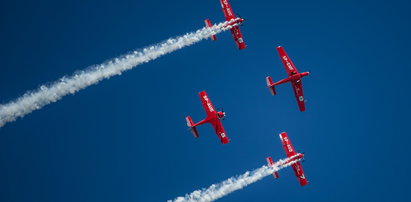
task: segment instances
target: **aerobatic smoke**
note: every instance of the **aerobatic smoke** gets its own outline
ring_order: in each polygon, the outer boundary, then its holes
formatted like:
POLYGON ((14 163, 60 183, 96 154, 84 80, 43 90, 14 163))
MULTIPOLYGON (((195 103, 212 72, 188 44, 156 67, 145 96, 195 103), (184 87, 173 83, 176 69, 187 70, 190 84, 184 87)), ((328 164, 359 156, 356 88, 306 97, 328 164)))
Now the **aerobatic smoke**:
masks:
MULTIPOLYGON (((252 171, 248 171, 241 175, 240 176, 232 177, 224 181, 217 184, 212 185, 206 189, 204 188, 200 190, 196 190, 189 194, 187 194, 183 197, 178 197, 174 199, 174 202, 183 202, 187 201, 191 202, 196 201, 213 201, 225 196, 235 191, 243 188, 273 173, 291 165, 301 160, 300 159, 283 164, 285 162, 295 156, 291 157, 277 161, 274 165, 270 166, 265 165, 260 168, 256 169, 252 171)), ((168 200, 170 202, 173 200, 168 200)))
POLYGON ((205 27, 194 32, 188 33, 182 36, 171 38, 161 43, 150 46, 110 60, 99 65, 92 66, 84 70, 75 73, 71 76, 64 76, 50 85, 42 85, 36 90, 27 92, 22 96, 8 103, 0 105, 0 127, 4 126, 6 123, 14 121, 19 117, 23 117, 35 110, 40 109, 46 105, 57 101, 66 95, 75 93, 80 90, 97 83, 104 79, 107 79, 115 75, 120 75, 125 71, 129 70, 139 65, 150 61, 164 55, 193 44, 231 28, 238 24, 228 25, 238 20, 238 18, 227 22, 220 23, 211 27, 205 27))

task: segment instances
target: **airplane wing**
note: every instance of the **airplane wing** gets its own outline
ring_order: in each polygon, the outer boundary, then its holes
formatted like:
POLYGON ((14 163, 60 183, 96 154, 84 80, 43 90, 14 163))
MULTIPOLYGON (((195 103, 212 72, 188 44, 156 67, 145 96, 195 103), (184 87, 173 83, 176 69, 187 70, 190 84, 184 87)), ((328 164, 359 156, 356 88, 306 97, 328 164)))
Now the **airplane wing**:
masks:
POLYGON ((304 111, 305 111, 305 104, 303 92, 302 86, 302 82, 301 79, 296 82, 292 82, 292 84, 294 92, 299 108, 301 112, 304 111))
POLYGON ((284 66, 286 71, 289 76, 293 74, 291 73, 298 73, 298 71, 293 63, 285 51, 280 45, 279 47, 278 45, 277 50, 280 56, 282 62, 284 66))
POLYGON ((229 140, 227 136, 224 128, 221 122, 222 121, 218 119, 214 119, 214 121, 210 122, 212 125, 215 131, 215 132, 219 138, 222 144, 224 144, 229 143, 229 140))
POLYGON ((233 27, 230 30, 232 34, 233 39, 235 40, 236 44, 240 50, 246 48, 245 42, 244 42, 242 34, 239 27, 237 26, 233 27))
POLYGON ((291 143, 291 141, 290 141, 286 132, 284 132, 279 135, 284 149, 286 153, 287 157, 289 157, 293 156, 297 154, 294 149, 291 143))
POLYGON ((304 172, 300 163, 301 162, 298 162, 296 163, 292 165, 291 165, 298 180, 301 186, 307 185, 308 183, 308 182, 304 174, 304 172))
POLYGON ((201 91, 199 94, 204 110, 206 111, 207 117, 212 117, 216 116, 216 111, 213 106, 205 91, 201 91))
POLYGON ((224 15, 226 19, 226 21, 230 21, 230 20, 235 18, 235 16, 229 3, 228 0, 220 0, 220 4, 221 4, 224 15))

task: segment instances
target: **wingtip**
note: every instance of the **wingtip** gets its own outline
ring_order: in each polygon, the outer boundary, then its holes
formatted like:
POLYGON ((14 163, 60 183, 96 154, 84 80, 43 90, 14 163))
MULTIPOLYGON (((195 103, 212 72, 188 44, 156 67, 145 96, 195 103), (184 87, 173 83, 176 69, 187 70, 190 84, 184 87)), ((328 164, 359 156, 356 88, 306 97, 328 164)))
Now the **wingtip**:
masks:
POLYGON ((223 140, 220 142, 224 145, 229 143, 231 141, 229 140, 223 140))
POLYGON ((203 95, 207 95, 206 91, 204 90, 200 91, 198 94, 201 98, 203 95))

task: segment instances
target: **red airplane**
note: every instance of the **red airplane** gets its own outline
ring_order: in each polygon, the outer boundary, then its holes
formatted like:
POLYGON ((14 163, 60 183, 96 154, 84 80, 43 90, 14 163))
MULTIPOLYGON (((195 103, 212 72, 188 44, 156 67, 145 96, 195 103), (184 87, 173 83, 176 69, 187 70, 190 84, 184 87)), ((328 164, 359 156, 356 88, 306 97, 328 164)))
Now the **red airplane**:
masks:
POLYGON ((229 140, 227 136, 221 121, 225 116, 225 112, 223 111, 216 111, 207 95, 205 91, 203 91, 199 93, 199 94, 204 110, 206 111, 207 117, 203 120, 195 124, 194 123, 190 116, 186 116, 187 126, 189 127, 195 138, 198 138, 199 136, 198 132, 196 127, 205 123, 210 123, 213 127, 217 135, 222 143, 223 144, 229 143, 229 140))
MULTIPOLYGON (((244 42, 242 34, 239 27, 237 26, 235 26, 230 29, 230 30, 235 41, 237 45, 240 50, 246 48, 246 46, 244 42)), ((220 0, 220 5, 221 3, 222 8, 226 21, 230 21, 235 19, 237 18, 233 12, 228 0, 220 0)), ((235 24, 240 25, 242 24, 244 20, 241 18, 238 19, 228 24, 228 26, 233 25, 235 24)), ((209 19, 205 19, 205 23, 207 27, 212 27, 212 25, 209 19)), ((214 41, 216 40, 216 36, 214 35, 210 38, 214 41)))
MULTIPOLYGON (((290 141, 286 132, 284 132, 279 135, 282 142, 283 147, 286 153, 287 157, 291 158, 282 164, 286 164, 292 161, 298 160, 304 158, 304 154, 300 153, 296 153, 290 141)), ((304 172, 301 165, 299 161, 291 165, 297 178, 298 179, 301 186, 304 186, 308 184, 308 182, 306 178, 305 177, 304 172)), ((275 165, 271 157, 267 157, 266 159, 269 166, 275 165)), ((274 178, 279 178, 278 172, 274 172, 273 174, 274 178)))
POLYGON ((288 75, 288 78, 286 78, 275 83, 274 84, 270 76, 267 76, 266 79, 267 85, 272 95, 276 94, 275 86, 281 84, 288 82, 291 82, 294 92, 300 111, 305 111, 305 106, 303 92, 301 78, 308 75, 310 73, 308 72, 299 73, 298 71, 291 60, 287 54, 281 46, 280 45, 277 49, 283 64, 288 75))

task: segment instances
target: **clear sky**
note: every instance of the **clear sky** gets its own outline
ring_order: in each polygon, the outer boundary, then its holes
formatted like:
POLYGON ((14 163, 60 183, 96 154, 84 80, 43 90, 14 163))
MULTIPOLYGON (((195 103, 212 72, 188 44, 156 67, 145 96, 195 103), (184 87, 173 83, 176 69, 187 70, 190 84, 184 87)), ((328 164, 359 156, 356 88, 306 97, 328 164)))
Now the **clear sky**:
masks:
MULTIPOLYGON (((81 91, 0 128, 0 201, 125 201, 165 201, 263 165, 267 155, 277 159, 286 157, 277 134, 283 131, 287 131, 296 149, 306 154, 303 167, 310 184, 300 188, 291 168, 282 170, 278 180, 268 177, 226 197, 222 201, 407 201, 411 149, 409 85, 411 47, 411 2, 398 0, 290 1, 256 1, 230 0, 234 10, 247 20, 241 28, 248 48, 238 51, 228 32, 218 35, 216 43, 208 40, 165 56, 81 91), (278 85, 276 97, 271 96, 265 85, 265 77, 269 75, 276 81, 287 76, 275 49, 277 45, 282 45, 300 71, 310 71, 310 75, 303 80, 307 112, 299 112, 290 84, 278 85), (215 106, 224 108, 228 116, 224 123, 230 143, 222 146, 209 124, 199 127, 200 138, 195 140, 187 130, 184 118, 189 114, 196 122, 205 116, 197 93, 205 89, 215 106)), ((6 103, 43 84, 125 53, 202 27, 205 17, 216 23, 224 20, 218 0, 202 1, 77 0, 63 1, 20 1, 2 0, 0 6, 0 103, 6 103)))

